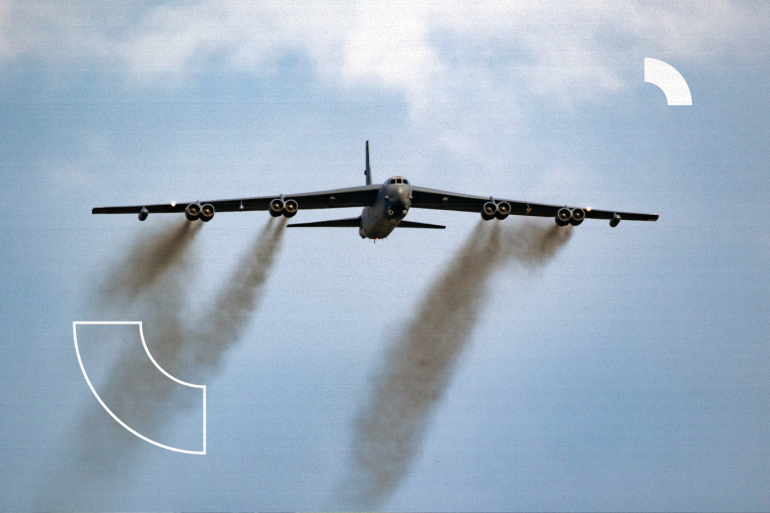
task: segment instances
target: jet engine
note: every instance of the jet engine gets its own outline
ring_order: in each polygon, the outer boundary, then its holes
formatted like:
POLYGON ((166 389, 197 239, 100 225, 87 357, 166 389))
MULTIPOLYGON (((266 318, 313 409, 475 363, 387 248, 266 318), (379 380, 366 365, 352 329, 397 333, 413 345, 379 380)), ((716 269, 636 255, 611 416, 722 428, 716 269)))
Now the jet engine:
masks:
POLYGON ((490 220, 494 218, 498 210, 498 206, 494 202, 490 201, 484 204, 482 210, 481 215, 482 219, 486 220, 486 221, 490 220))
POLYGON ((214 218, 215 210, 214 208, 210 203, 202 206, 200 211, 199 218, 202 222, 207 222, 214 218))
POLYGON ((581 208, 574 208, 571 212, 571 217, 569 223, 574 226, 577 226, 582 223, 585 218, 585 211, 581 208))
POLYGON ((621 216, 619 214, 615 213, 610 220, 609 224, 613 228, 617 226, 621 220, 621 216))
POLYGON ((557 225, 562 226, 566 226, 570 221, 572 214, 569 209, 565 207, 558 210, 555 220, 557 225))
POLYGON ((199 217, 201 209, 200 205, 196 203, 191 203, 186 207, 185 211, 185 215, 188 220, 191 221, 197 220, 199 217))
POLYGON ((500 220, 507 218, 511 211, 511 205, 507 202, 501 202, 497 204, 497 211, 495 217, 500 220))
POLYGON ((283 211, 283 215, 288 218, 295 216, 298 210, 298 204, 295 200, 291 199, 284 203, 283 211))
POLYGON ((277 217, 281 216, 284 208, 284 202, 280 199, 275 199, 270 202, 269 208, 269 212, 272 217, 277 217))
POLYGON ((138 218, 141 222, 142 221, 146 220, 149 214, 148 208, 147 210, 146 207, 143 207, 140 211, 138 215, 138 218))

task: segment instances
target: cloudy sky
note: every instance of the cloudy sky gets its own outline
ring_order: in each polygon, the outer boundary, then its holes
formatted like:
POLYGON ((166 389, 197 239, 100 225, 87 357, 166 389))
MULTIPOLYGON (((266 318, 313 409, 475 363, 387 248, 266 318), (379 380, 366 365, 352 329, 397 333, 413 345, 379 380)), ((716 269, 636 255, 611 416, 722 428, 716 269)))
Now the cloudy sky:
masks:
MULTIPOLYGON (((511 265, 496 270, 484 292, 483 308, 403 475, 372 508, 395 510, 766 510, 770 501, 770 347, 768 337, 770 239, 767 222, 770 122, 770 7, 764 1, 595 1, 315 3, 0 0, 0 167, 2 171, 0 360, 0 510, 330 510, 368 507, 344 501, 342 492, 358 470, 351 463, 356 423, 400 326, 408 325, 425 296, 478 225, 478 215, 414 210, 409 219, 448 225, 445 231, 398 230, 377 245, 346 229, 287 231, 243 324, 207 367, 167 362, 175 377, 208 386, 207 455, 176 454, 134 439, 101 409, 83 378, 73 346, 72 321, 143 320, 148 345, 162 354, 165 314, 188 326, 206 323, 208 307, 240 281, 233 272, 263 247, 266 213, 220 214, 196 233, 178 261, 147 294, 128 299, 104 296, 104 281, 181 220, 173 216, 91 216, 91 207, 293 193, 364 184, 364 141, 370 140, 374 183, 398 173, 419 186, 514 199, 661 214, 657 223, 585 221, 553 259, 535 270, 511 265), (681 72, 692 92, 692 107, 668 107, 662 90, 642 80, 645 57, 663 60, 681 72)), ((161 405, 169 419, 148 427, 158 439, 191 447, 200 442, 200 408, 180 395, 161 405)), ((98 389, 140 339, 95 332, 82 348, 98 389)), ((356 216, 358 211, 300 211, 297 221, 356 216)))

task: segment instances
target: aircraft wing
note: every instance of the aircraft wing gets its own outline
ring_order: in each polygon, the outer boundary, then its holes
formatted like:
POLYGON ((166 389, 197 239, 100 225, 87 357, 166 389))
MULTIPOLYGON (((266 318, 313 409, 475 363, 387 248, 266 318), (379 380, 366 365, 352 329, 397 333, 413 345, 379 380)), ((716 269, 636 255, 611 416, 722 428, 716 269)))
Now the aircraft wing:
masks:
POLYGON ((286 228, 295 227, 359 227, 361 220, 360 215, 359 217, 342 219, 330 220, 314 222, 298 223, 289 223, 286 228))
MULTIPOLYGON (((421 208, 480 213, 484 204, 493 198, 468 195, 412 186, 411 208, 421 208)), ((553 205, 525 202, 500 198, 494 198, 495 202, 507 201, 511 206, 511 215, 517 215, 539 217, 555 217, 558 210, 566 205, 553 205)), ((646 221, 654 221, 658 220, 659 215, 592 209, 586 209, 586 217, 596 219, 611 219, 614 214, 619 214, 623 220, 646 221)))
POLYGON ((437 225, 425 223, 402 220, 398 225, 397 228, 412 228, 435 229, 445 229, 446 227, 442 225, 437 225))
MULTIPOLYGON (((301 223, 292 223, 287 225, 287 227, 359 227, 361 222, 361 216, 355 218, 351 218, 301 223)), ((403 220, 398 224, 397 228, 412 228, 435 229, 445 229, 445 226, 403 220)))
MULTIPOLYGON (((92 214, 137 214, 145 207, 149 213, 183 213, 189 203, 211 204, 217 212, 254 211, 267 211, 272 200, 278 198, 279 194, 270 196, 247 198, 240 198, 223 200, 193 201, 157 204, 126 206, 100 207, 92 208, 92 214)), ((310 209, 342 208, 372 206, 380 185, 367 185, 364 186, 316 192, 283 195, 284 200, 292 199, 298 202, 299 210, 310 209)))

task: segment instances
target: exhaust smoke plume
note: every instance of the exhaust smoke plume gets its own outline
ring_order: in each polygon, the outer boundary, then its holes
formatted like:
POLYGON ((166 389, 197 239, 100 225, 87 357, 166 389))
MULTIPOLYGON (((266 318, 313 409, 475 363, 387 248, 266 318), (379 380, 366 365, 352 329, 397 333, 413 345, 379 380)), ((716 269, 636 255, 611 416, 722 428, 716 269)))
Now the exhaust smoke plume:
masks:
MULTIPOLYGON (((103 306, 119 306, 143 323, 148 348, 159 365, 175 377, 191 383, 200 383, 221 364, 227 350, 235 345, 259 303, 261 288, 267 280, 284 232, 286 219, 271 219, 249 248, 212 302, 203 309, 200 322, 192 322, 186 314, 185 299, 193 295, 188 286, 186 250, 200 227, 186 221, 184 227, 176 226, 153 237, 150 243, 136 247, 113 272, 102 291, 103 306)), ((187 404, 182 396, 174 393, 179 387, 169 385, 169 380, 154 367, 142 350, 137 350, 136 331, 125 343, 132 346, 116 359, 105 379, 96 389, 104 401, 127 424, 141 433, 156 433, 190 406, 198 406, 199 402, 187 404)), ((129 467, 139 445, 147 443, 127 431, 97 405, 91 404, 86 415, 81 419, 74 441, 78 468, 90 479, 116 480, 129 467)), ((76 495, 81 488, 69 482, 72 478, 83 479, 84 475, 74 476, 67 474, 58 477, 58 484, 46 489, 47 500, 55 501, 58 508, 73 504, 76 509, 84 508, 84 497, 76 495)), ((107 486, 104 492, 109 493, 113 487, 107 486)), ((101 497, 95 504, 104 504, 101 497)))
POLYGON ((424 297, 414 317, 386 355, 383 367, 373 381, 373 388, 366 404, 356 420, 352 445, 353 481, 344 487, 343 496, 355 508, 373 508, 382 504, 405 476, 419 448, 432 410, 444 394, 458 360, 470 339, 486 294, 492 273, 503 266, 514 262, 533 268, 544 265, 565 245, 571 236, 571 227, 566 228, 530 223, 514 228, 504 228, 499 222, 487 223, 482 221, 424 297))
POLYGON ((217 364, 222 352, 239 339, 252 313, 258 306, 261 299, 262 287, 267 280, 285 230, 288 218, 282 217, 276 221, 271 217, 268 225, 256 240, 248 252, 241 259, 237 267, 217 296, 213 307, 204 318, 199 331, 208 344, 215 344, 220 352, 198 351, 196 357, 199 364, 208 366, 217 364))
MULTIPOLYGON (((189 382, 196 383, 203 379, 220 365, 226 352, 237 343, 261 299, 262 287, 267 280, 282 239, 287 219, 283 217, 277 220, 271 218, 243 256, 220 290, 212 296, 213 300, 203 309, 199 322, 186 324, 180 320, 180 308, 175 309, 176 317, 164 314, 158 324, 158 328, 150 327, 153 339, 157 338, 158 344, 150 348, 159 364, 171 374, 189 382)), ((199 294, 198 299, 208 302, 208 296, 199 294)))
MULTIPOLYGON (((172 375, 193 383, 204 378, 220 364, 227 350, 237 342, 258 303, 261 287, 267 279, 282 238, 286 222, 284 218, 276 222, 272 217, 267 225, 256 238, 245 255, 241 259, 209 307, 204 309, 200 322, 191 322, 185 315, 184 299, 192 295, 185 287, 184 259, 176 258, 171 262, 177 264, 176 272, 167 276, 146 294, 138 305, 139 315, 145 326, 148 347, 158 363, 172 375)), ((119 400, 129 382, 159 383, 158 389, 168 390, 168 380, 146 362, 146 356, 139 356, 142 362, 123 360, 116 362, 104 388, 104 394, 119 400), (143 377, 142 369, 152 374, 143 377)), ((162 423, 173 413, 159 391, 148 385, 143 401, 134 403, 133 418, 149 420, 151 424, 162 423)), ((126 283, 131 289, 147 280, 142 275, 137 283, 126 283)), ((133 350, 131 355, 141 355, 139 351, 133 350)))
POLYGON ((102 294, 104 300, 113 301, 117 299, 134 299, 141 293, 149 289, 173 266, 181 264, 189 246, 201 228, 202 223, 192 223, 186 220, 179 224, 174 224, 137 244, 132 251, 119 264, 115 266, 103 287, 102 294))

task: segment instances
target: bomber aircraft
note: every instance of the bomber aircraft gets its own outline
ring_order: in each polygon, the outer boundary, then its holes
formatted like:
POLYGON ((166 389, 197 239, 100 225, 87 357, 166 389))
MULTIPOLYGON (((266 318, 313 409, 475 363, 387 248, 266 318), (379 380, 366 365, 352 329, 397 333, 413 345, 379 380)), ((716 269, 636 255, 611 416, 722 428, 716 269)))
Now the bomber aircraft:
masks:
POLYGON ((659 216, 655 215, 533 203, 498 198, 467 195, 413 186, 404 176, 392 176, 382 184, 373 184, 369 156, 369 145, 366 141, 366 185, 318 192, 210 201, 178 202, 150 205, 104 207, 93 208, 92 214, 138 214, 139 221, 144 221, 150 213, 184 213, 189 221, 210 221, 216 212, 268 211, 271 216, 292 218, 301 209, 319 209, 364 207, 359 217, 312 222, 288 224, 288 227, 345 227, 358 228, 361 238, 384 239, 396 228, 444 229, 445 226, 409 221, 404 219, 411 208, 446 210, 479 213, 484 220, 504 219, 510 215, 538 217, 553 217, 558 226, 579 225, 587 218, 609 220, 610 227, 616 227, 621 220, 640 221, 656 221, 659 216))

